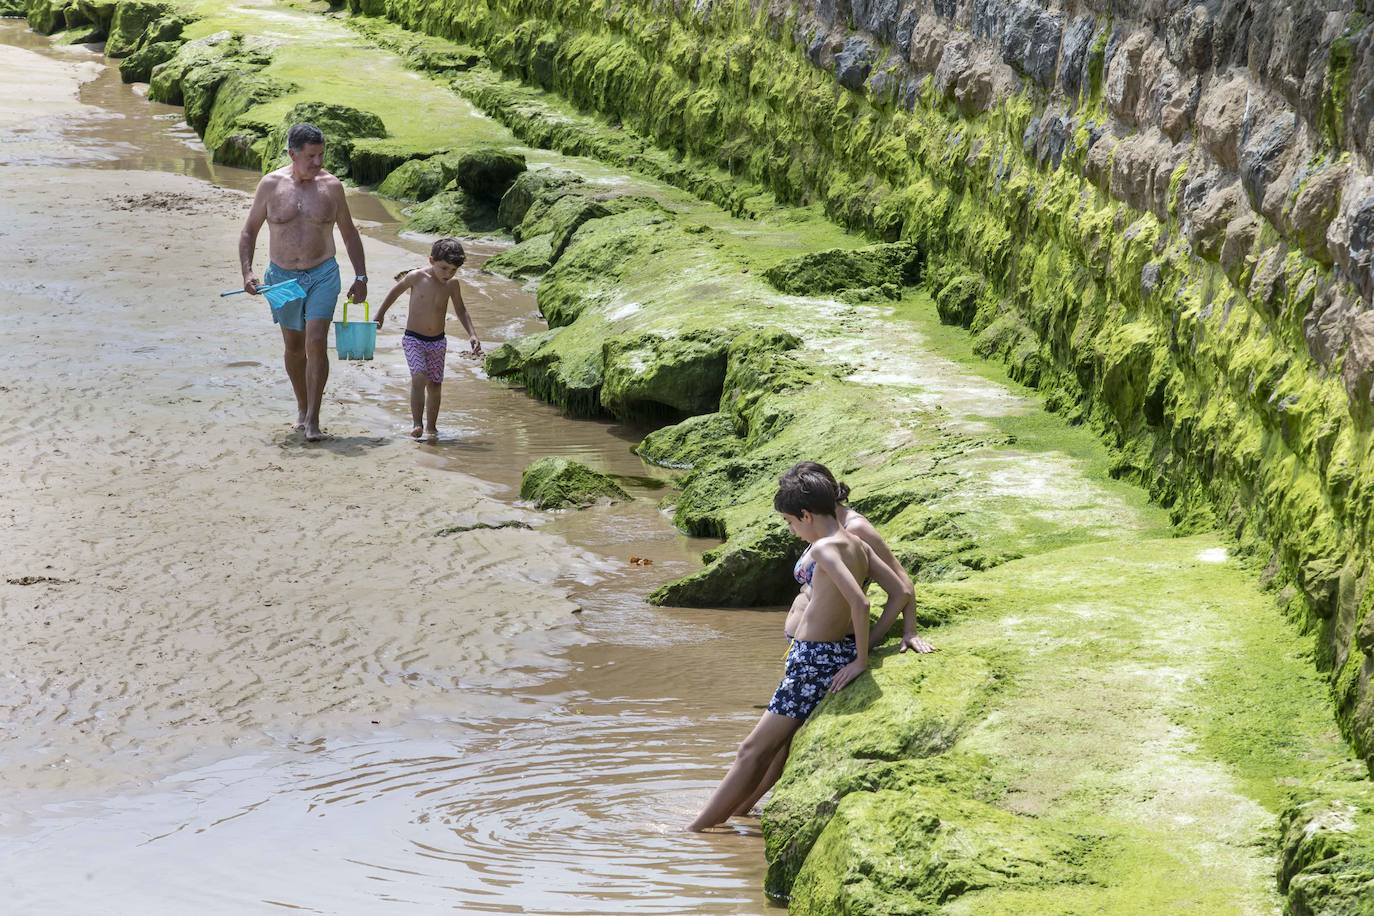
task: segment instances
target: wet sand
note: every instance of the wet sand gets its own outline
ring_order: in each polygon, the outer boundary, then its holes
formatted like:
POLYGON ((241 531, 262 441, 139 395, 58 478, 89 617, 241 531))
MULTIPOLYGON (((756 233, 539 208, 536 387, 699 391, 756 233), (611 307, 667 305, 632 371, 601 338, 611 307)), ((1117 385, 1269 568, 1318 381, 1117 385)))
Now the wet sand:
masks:
MULTIPOLYGON (((5 432, 0 650, 9 661, 0 693, 7 735, 0 763, 9 791, 0 811, 0 877, 23 912, 121 912, 394 911, 396 903, 461 912, 761 912, 762 847, 756 838, 706 839, 679 833, 743 734, 777 675, 777 614, 657 611, 639 596, 694 561, 699 546, 670 531, 647 480, 630 507, 548 517, 514 505, 513 485, 526 461, 547 453, 581 453, 619 474, 650 474, 628 451, 637 431, 573 421, 483 378, 477 365, 452 355, 438 445, 409 442, 398 329, 384 331, 375 362, 334 363, 322 419, 333 439, 310 446, 289 425, 295 409, 281 368, 279 339, 260 301, 215 295, 236 285, 235 243, 252 175, 210 166, 175 110, 145 102, 89 50, 0 47, 0 85, 43 85, 34 101, 0 104, 1 311, 0 420, 5 432), (628 566, 629 553, 655 557, 655 567, 628 566), (477 523, 515 527, 438 534, 477 523)), ((471 271, 473 315, 491 342, 525 331, 535 323, 533 298, 513 284, 471 271)), ((390 239, 389 209, 362 195, 354 210, 369 221, 369 273, 380 278, 413 264, 423 241, 390 239)), ((42 48, 44 42, 5 22, 0 41, 42 48)))

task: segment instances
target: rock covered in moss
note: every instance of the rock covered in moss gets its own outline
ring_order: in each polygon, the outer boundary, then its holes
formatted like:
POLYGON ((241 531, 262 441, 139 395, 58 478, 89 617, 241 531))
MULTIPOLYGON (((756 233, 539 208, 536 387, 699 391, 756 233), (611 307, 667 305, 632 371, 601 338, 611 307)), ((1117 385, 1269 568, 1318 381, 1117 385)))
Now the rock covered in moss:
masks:
POLYGON ((422 202, 439 193, 456 175, 456 160, 451 156, 437 155, 408 161, 389 173, 377 190, 380 195, 395 199, 422 202))
POLYGON ((1070 838, 994 807, 940 788, 912 787, 899 792, 887 790, 846 795, 812 848, 811 856, 792 885, 788 911, 799 916, 830 916, 839 912, 856 916, 891 916, 936 913, 944 903, 981 892, 1035 888, 1071 882, 1077 875, 1070 863, 1077 850, 1070 838))
POLYGON ((161 64, 171 60, 176 54, 181 45, 180 41, 171 40, 142 45, 139 49, 120 61, 119 68, 122 81, 127 83, 148 81, 154 68, 161 64))
POLYGON ((454 178, 458 187, 474 198, 496 208, 504 196, 511 188, 520 174, 526 171, 527 167, 524 156, 514 151, 494 148, 482 148, 464 153, 455 161, 454 178))
POLYGON ((516 279, 542 275, 553 265, 552 233, 533 237, 517 244, 489 258, 483 265, 483 269, 489 272, 516 279))
MULTIPOLYGON (((770 894, 785 896, 792 892, 793 884, 842 799, 853 793, 888 789, 910 791, 927 781, 957 782, 968 796, 977 797, 986 793, 987 767, 968 755, 940 759, 998 686, 997 669, 984 658, 968 652, 945 651, 935 655, 881 654, 871 657, 869 671, 839 693, 827 697, 793 741, 788 767, 764 810, 763 826, 770 864, 766 881, 770 894), (889 761, 901 761, 908 766, 893 768, 889 761)), ((842 862, 836 874, 846 873, 842 862)))
POLYGON ((499 230, 494 206, 461 190, 444 190, 416 206, 406 210, 407 228, 411 231, 451 236, 466 236, 499 230))
POLYGON ((629 499, 628 494, 611 478, 571 459, 555 457, 548 457, 537 460, 527 467, 522 475, 520 497, 533 502, 540 509, 579 508, 590 506, 603 498, 615 501, 629 499))
POLYGON ((909 243, 890 243, 855 249, 834 249, 807 254, 775 265, 767 270, 763 276, 779 291, 797 295, 824 295, 869 288, 880 289, 885 286, 898 288, 919 283, 922 258, 919 247, 909 243))
POLYGON ((1345 779, 1335 778, 1307 787, 1285 810, 1282 816, 1281 858, 1278 876, 1280 891, 1286 895, 1288 913, 1298 916, 1341 913, 1360 914, 1374 912, 1374 787, 1360 768, 1352 766, 1345 779))
POLYGON ((245 117, 251 109, 269 100, 290 93, 295 87, 291 84, 267 76, 255 68, 244 68, 232 71, 223 79, 214 95, 214 102, 203 138, 205 145, 211 150, 216 162, 260 170, 276 161, 277 151, 270 149, 272 126, 267 122, 249 120, 245 117))
POLYGON ((736 456, 744 446, 742 440, 736 435, 733 422, 726 414, 710 413, 692 417, 680 423, 659 428, 645 437, 635 448, 635 452, 644 460, 663 467, 689 471, 702 463, 727 460, 736 456))
POLYGON ((561 169, 537 169, 520 173, 502 198, 499 207, 498 214, 501 225, 512 231, 518 241, 528 236, 518 229, 536 200, 553 192, 562 192, 584 184, 584 179, 575 173, 561 169))
MULTIPOLYGON (((381 117, 371 111, 365 111, 346 105, 328 102, 310 101, 298 103, 291 108, 281 122, 272 132, 267 141, 269 150, 286 150, 289 128, 298 123, 310 123, 320 129, 325 139, 325 168, 337 177, 351 177, 350 165, 355 140, 366 138, 385 138, 387 132, 381 117)), ((272 167, 272 162, 264 162, 264 168, 272 167)))
MULTIPOLYGON (((172 12, 170 5, 152 0, 120 0, 115 9, 110 26, 105 52, 108 57, 123 57, 135 50, 148 37, 151 42, 171 40, 175 35, 166 34, 173 26, 169 24, 177 20, 164 21, 157 30, 149 28, 172 12)), ((180 32, 179 24, 174 27, 177 36, 180 32)))
POLYGON ((617 417, 646 418, 713 412, 719 406, 730 340, 722 333, 703 330, 670 336, 651 334, 617 338, 608 342, 604 351, 604 375, 601 396, 602 405, 617 417))

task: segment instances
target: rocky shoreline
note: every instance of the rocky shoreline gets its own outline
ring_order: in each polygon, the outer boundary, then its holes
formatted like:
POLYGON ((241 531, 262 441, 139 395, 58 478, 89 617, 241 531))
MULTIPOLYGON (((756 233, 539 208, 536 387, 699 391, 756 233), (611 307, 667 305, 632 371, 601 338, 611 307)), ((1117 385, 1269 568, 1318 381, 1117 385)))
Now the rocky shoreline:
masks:
MULTIPOLYGON (((941 903, 1042 913, 1116 906, 1112 888, 1197 862, 1158 860, 1168 832, 1120 810, 1113 766, 1084 750, 1084 794, 1061 798, 1038 781, 1059 766, 1054 750, 998 725, 1012 717, 1090 740, 1110 717, 1063 723, 1050 713, 1056 671, 1075 671, 1120 719, 1162 730, 1147 750, 1191 733, 1208 764, 1145 756, 1214 788, 1207 810, 1236 829, 1224 847, 1279 846, 1279 892, 1291 912, 1342 912, 1374 884, 1369 785, 1324 736, 1325 688, 1255 578, 1316 638, 1317 668, 1334 688, 1336 716, 1358 753, 1370 754, 1366 564, 1371 509, 1367 220, 1374 214, 1360 110, 1374 65, 1360 14, 1229 5, 1129 20, 1087 4, 1053 11, 1028 2, 750 5, 702 2, 685 11, 637 1, 608 12, 588 3, 358 2, 348 31, 428 77, 423 92, 468 98, 528 143, 634 170, 714 205, 512 165, 509 134, 455 137, 398 122, 384 88, 327 93, 288 77, 302 51, 205 4, 44 0, 26 7, 33 27, 106 42, 157 99, 181 104, 219 162, 266 168, 285 124, 308 113, 339 139, 332 168, 416 204, 415 224, 431 231, 510 231, 519 243, 487 266, 514 276, 540 276, 539 303, 551 330, 497 350, 487 367, 576 415, 650 419, 665 425, 638 446, 645 459, 685 471, 671 508, 682 530, 727 538, 701 570, 654 595, 663 605, 744 606, 782 601, 795 548, 767 507, 776 469, 804 456, 832 464, 922 583, 922 613, 949 650, 928 665, 888 655, 865 684, 831 702, 805 731, 765 816, 771 890, 801 912, 922 912, 941 903), (987 407, 949 360, 907 368, 924 347, 960 351, 929 318, 971 329, 974 354, 1001 362, 1063 419, 987 407), (1149 613, 1180 626, 1205 595, 1197 634, 1217 645, 1177 658, 1135 622, 1149 613), (1057 456, 1073 440, 1072 461, 1050 469, 1059 491, 997 490, 1009 469, 1057 456), (1126 664, 1141 647, 1216 707, 1206 711, 1126 664), (1250 559, 1250 572, 1199 560, 1218 528, 1250 559), (1054 648, 1055 667, 1006 633, 1029 618, 1054 648), (1117 479, 1141 484, 1189 539, 1180 540, 1117 479), (1087 607, 1098 634, 1075 646, 1064 604, 1087 607)), ((1200 913, 1237 905, 1221 878, 1203 894, 1155 898, 1200 913)), ((1237 851, 1216 868, 1249 874, 1255 865, 1237 851)))

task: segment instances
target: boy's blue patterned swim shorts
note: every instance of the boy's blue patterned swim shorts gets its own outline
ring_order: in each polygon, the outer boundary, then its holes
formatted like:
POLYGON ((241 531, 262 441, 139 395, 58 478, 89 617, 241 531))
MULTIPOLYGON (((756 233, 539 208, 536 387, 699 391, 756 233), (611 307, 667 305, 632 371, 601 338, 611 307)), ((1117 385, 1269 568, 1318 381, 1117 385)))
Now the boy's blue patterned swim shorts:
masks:
POLYGON ((806 719, 824 697, 835 673, 857 658, 857 649, 854 637, 850 635, 839 641, 832 642, 794 641, 786 660, 784 675, 768 707, 769 712, 797 719, 806 719))

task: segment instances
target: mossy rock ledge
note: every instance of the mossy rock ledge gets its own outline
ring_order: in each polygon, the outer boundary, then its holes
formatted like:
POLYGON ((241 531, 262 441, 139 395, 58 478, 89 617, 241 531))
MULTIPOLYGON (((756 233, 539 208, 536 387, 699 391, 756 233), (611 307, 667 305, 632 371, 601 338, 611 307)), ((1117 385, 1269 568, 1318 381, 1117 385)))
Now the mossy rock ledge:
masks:
POLYGON ((527 467, 522 475, 520 498, 533 502, 539 509, 585 508, 603 499, 614 501, 629 499, 628 494, 611 478, 571 459, 555 457, 548 457, 536 461, 527 467))

